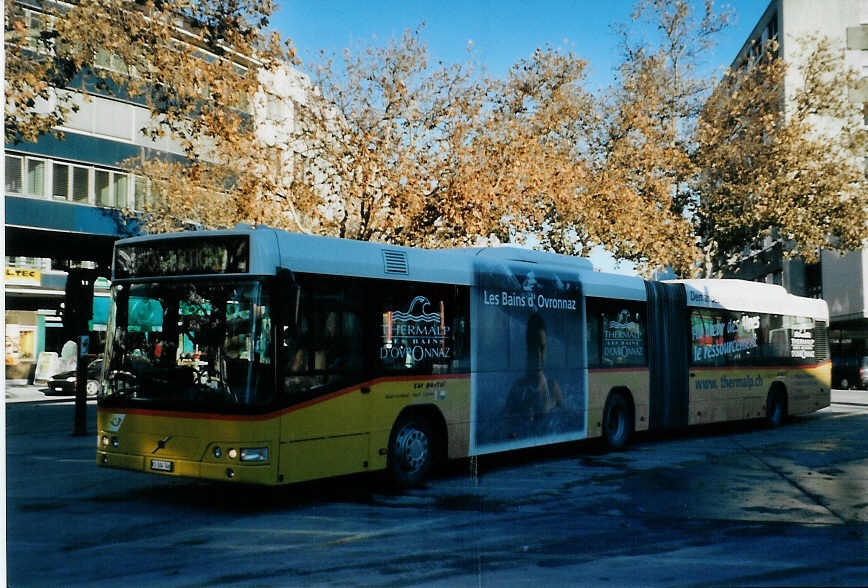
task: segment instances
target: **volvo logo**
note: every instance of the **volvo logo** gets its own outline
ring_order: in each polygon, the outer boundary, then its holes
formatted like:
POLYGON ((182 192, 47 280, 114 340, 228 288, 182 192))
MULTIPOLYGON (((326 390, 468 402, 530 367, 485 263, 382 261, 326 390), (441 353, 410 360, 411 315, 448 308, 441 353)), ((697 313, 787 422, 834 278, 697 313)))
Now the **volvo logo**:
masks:
POLYGON ((157 452, 158 451, 165 448, 168 442, 172 437, 173 436, 166 436, 165 438, 161 439, 159 439, 157 443, 157 447, 152 451, 152 454, 156 454, 157 452))

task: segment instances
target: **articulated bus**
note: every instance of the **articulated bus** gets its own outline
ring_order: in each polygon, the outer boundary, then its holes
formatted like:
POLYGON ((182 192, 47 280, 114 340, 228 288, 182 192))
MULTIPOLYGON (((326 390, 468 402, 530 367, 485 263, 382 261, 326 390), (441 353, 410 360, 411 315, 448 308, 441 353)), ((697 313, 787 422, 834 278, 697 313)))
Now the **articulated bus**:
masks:
POLYGON ((828 309, 822 300, 794 297, 778 286, 734 280, 692 280, 660 282, 598 272, 585 259, 514 248, 426 250, 295 234, 262 227, 138 237, 117 241, 114 254, 111 305, 98 410, 97 464, 163 475, 274 485, 383 469, 401 486, 417 484, 436 461, 598 437, 614 449, 624 448, 633 432, 762 417, 775 426, 789 416, 818 410, 830 404, 830 366, 827 335, 828 309))

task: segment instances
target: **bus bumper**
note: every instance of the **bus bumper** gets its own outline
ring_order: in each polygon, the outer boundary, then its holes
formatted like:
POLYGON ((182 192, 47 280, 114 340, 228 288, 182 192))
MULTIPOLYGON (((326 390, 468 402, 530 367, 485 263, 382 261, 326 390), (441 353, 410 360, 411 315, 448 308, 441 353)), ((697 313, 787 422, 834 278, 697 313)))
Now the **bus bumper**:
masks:
POLYGON ((146 456, 134 455, 98 450, 96 460, 98 466, 103 467, 122 469, 169 476, 228 481, 232 482, 258 484, 278 484, 274 464, 246 465, 237 463, 207 463, 176 459, 160 459, 146 456))

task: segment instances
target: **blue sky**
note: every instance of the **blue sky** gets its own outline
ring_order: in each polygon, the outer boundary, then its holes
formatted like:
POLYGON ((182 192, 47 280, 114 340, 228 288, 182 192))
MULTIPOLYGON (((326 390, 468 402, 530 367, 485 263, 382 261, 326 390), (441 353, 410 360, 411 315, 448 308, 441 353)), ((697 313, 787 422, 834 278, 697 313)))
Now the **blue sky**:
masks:
MULTIPOLYGON (((569 48, 590 63, 591 83, 599 88, 611 82, 613 68, 618 63, 617 41, 610 27, 613 22, 628 22, 633 0, 553 0, 537 2, 526 0, 465 0, 412 0, 403 2, 383 0, 278 0, 279 8, 272 24, 283 36, 292 38, 301 58, 306 62, 319 49, 339 54, 342 49, 366 43, 375 37, 381 41, 400 36, 407 29, 425 23, 424 38, 433 57, 449 62, 465 61, 468 41, 473 41, 474 58, 494 75, 502 75, 517 59, 528 56, 537 48, 545 45, 562 46, 565 40, 569 48)), ((730 5, 736 13, 736 23, 719 37, 720 44, 709 57, 708 68, 714 69, 728 65, 767 6, 769 0, 730 0, 729 2, 715 1, 715 7, 730 5)), ((697 9, 702 10, 703 0, 692 0, 697 9)))
MULTIPOLYGON (((432 57, 450 63, 467 61, 467 42, 473 41, 473 59, 492 75, 502 76, 515 61, 548 44, 557 47, 565 46, 589 63, 589 88, 604 88, 612 82, 614 69, 619 61, 616 36, 609 25, 628 22, 634 0, 554 0, 534 2, 529 0, 464 0, 412 0, 403 2, 384 0, 278 0, 279 8, 271 24, 285 37, 292 38, 302 60, 308 63, 320 49, 339 55, 344 48, 364 46, 375 38, 381 42, 400 36, 407 29, 425 23, 424 37, 432 57)), ((731 63, 768 4, 768 0, 715 0, 715 8, 730 6, 735 12, 735 22, 718 37, 718 44, 703 66, 708 74, 720 71, 731 63)), ((604 251, 594 251, 589 258, 606 272, 635 273, 630 263, 618 264, 604 251)), ((691 0, 698 12, 705 6, 703 0, 691 0)))

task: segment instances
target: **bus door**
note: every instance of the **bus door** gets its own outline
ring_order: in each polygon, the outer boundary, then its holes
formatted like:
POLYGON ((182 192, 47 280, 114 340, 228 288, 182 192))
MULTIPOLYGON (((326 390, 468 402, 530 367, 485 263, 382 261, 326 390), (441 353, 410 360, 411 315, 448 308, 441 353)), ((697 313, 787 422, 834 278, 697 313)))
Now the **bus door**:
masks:
POLYGON ((683 285, 648 281, 646 285, 648 304, 648 352, 650 376, 649 429, 682 427, 688 424, 689 397, 688 380, 688 325, 686 309, 686 293, 683 285))
POLYGON ((281 376, 284 410, 281 419, 281 445, 280 468, 285 481, 295 481, 361 471, 367 467, 369 451, 370 395, 365 383, 368 375, 363 354, 363 317, 364 293, 357 280, 346 278, 295 274, 289 293, 277 297, 281 304, 282 330, 281 376))

